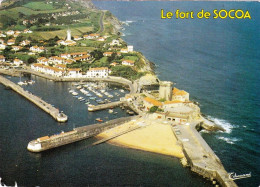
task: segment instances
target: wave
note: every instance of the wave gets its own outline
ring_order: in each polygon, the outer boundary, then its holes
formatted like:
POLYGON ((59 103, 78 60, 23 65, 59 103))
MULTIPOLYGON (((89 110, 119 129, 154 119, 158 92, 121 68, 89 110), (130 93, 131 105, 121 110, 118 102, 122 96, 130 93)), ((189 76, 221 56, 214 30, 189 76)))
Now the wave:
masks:
POLYGON ((217 138, 226 142, 227 143, 231 144, 235 144, 235 142, 240 141, 241 141, 241 139, 235 138, 229 138, 221 136, 217 137, 217 138))
POLYGON ((125 20, 127 21, 122 21, 123 24, 127 26, 130 26, 128 25, 137 21, 125 20))
POLYGON ((207 116, 207 120, 208 119, 212 121, 216 124, 220 126, 225 129, 225 132, 223 133, 227 133, 229 134, 233 131, 232 130, 235 126, 231 124, 227 121, 222 119, 215 118, 211 116, 207 116))

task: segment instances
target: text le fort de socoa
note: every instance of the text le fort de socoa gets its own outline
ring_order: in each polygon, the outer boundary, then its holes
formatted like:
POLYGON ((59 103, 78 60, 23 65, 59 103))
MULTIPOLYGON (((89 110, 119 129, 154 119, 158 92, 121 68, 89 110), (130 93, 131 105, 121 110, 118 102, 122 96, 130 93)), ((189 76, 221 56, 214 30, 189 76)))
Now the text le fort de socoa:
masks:
POLYGON ((191 11, 183 11, 178 9, 174 12, 175 11, 166 11, 163 9, 161 9, 161 19, 173 19, 171 18, 179 19, 192 19, 196 18, 201 19, 225 19, 251 19, 251 16, 248 10, 235 9, 227 10, 223 9, 219 10, 216 9, 211 12, 203 9, 197 12, 191 11))

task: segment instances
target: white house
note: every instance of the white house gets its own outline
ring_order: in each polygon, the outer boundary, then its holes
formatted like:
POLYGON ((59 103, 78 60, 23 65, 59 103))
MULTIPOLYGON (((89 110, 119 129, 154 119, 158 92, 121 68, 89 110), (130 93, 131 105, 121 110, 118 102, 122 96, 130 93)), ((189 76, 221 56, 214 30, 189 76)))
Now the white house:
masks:
POLYGON ((112 43, 111 41, 110 46, 116 46, 114 45, 120 46, 121 45, 119 41, 120 40, 114 40, 116 39, 112 40, 112 43))
POLYGON ((0 37, 6 37, 6 35, 2 33, 0 33, 0 37))
POLYGON ((173 96, 172 94, 172 100, 177 100, 185 102, 183 101, 189 101, 189 93, 183 90, 179 90, 178 88, 174 87, 174 89, 172 91, 173 96))
POLYGON ((84 39, 83 38, 79 36, 74 36, 74 40, 77 41, 84 39))
POLYGON ((103 78, 108 77, 108 76, 111 72, 111 70, 106 67, 101 67, 97 68, 90 68, 88 72, 87 70, 87 77, 92 78, 103 78))
POLYGON ((14 51, 18 51, 22 49, 22 47, 20 46, 12 46, 12 50, 14 51))
POLYGON ((5 62, 5 57, 2 55, 0 55, 0 62, 5 62))
POLYGON ((108 56, 112 56, 113 52, 105 52, 104 51, 103 56, 108 57, 108 56))
POLYGON ((86 61, 91 59, 91 56, 89 55, 84 55, 82 56, 73 58, 75 59, 73 60, 80 61, 86 61))
POLYGON ((28 29, 26 29, 25 28, 24 33, 27 34, 33 33, 34 32, 28 29))
POLYGON ((1 45, 0 43, 0 50, 4 50, 6 48, 6 44, 2 43, 1 45))
POLYGON ((49 60, 51 63, 58 64, 62 64, 63 62, 63 58, 57 56, 53 56, 49 58, 49 60))
POLYGON ((40 57, 37 59, 37 63, 42 64, 48 65, 48 59, 45 57, 40 57))
POLYGON ((44 71, 44 67, 46 67, 42 64, 35 63, 31 65, 31 69, 36 71, 43 72, 44 71))
POLYGON ((29 50, 35 53, 40 53, 44 52, 45 48, 44 47, 32 46, 32 48, 31 46, 29 50))
POLYGON ((134 61, 130 60, 123 60, 122 63, 122 65, 130 66, 134 66, 134 61))
POLYGON ((127 48, 123 48, 119 51, 122 53, 128 53, 128 49, 127 48))
POLYGON ((133 52, 133 46, 131 45, 129 46, 127 46, 128 53, 129 52, 133 52))
POLYGON ((70 54, 66 53, 65 54, 61 54, 60 57, 66 59, 68 59, 72 56, 70 54))
POLYGON ((15 58, 17 59, 14 59, 13 63, 15 66, 19 66, 23 64, 23 61, 19 59, 15 58))
POLYGON ((96 40, 99 41, 103 41, 101 42, 105 41, 105 38, 101 37, 100 37, 96 40))
POLYGON ((15 40, 14 39, 10 39, 7 41, 7 45, 14 45, 15 44, 15 40))
POLYGON ((10 30, 5 33, 9 36, 14 35, 15 32, 12 30, 10 30))
POLYGON ((72 69, 67 69, 67 77, 73 78, 82 77, 82 74, 80 73, 81 69, 79 68, 70 68, 72 69))
POLYGON ((29 40, 25 40, 21 42, 20 43, 21 46, 26 46, 30 44, 30 41, 29 40))

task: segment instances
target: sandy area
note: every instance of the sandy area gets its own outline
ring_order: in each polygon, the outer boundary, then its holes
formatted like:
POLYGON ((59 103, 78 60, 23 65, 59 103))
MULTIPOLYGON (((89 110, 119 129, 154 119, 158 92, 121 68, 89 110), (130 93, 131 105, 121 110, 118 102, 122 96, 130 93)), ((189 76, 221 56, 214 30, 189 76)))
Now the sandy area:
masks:
POLYGON ((176 157, 181 158, 184 156, 180 145, 178 145, 177 140, 174 135, 171 129, 170 125, 156 122, 157 121, 144 120, 141 118, 135 121, 131 121, 97 135, 98 138, 105 138, 110 137, 116 134, 131 128, 138 126, 143 126, 140 128, 120 136, 109 141, 109 143, 115 144, 127 147, 156 153, 173 156, 176 157))

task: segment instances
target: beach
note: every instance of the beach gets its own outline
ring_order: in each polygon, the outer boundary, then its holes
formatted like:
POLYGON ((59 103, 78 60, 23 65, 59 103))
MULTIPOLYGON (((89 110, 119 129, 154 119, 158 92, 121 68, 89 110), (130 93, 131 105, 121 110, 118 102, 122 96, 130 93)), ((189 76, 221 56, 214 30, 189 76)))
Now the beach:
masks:
POLYGON ((118 133, 125 131, 130 128, 133 128, 137 126, 141 126, 141 128, 127 133, 110 140, 107 142, 114 144, 129 148, 152 152, 175 157, 180 158, 184 156, 182 151, 182 147, 178 144, 177 140, 172 131, 170 124, 163 123, 163 122, 159 123, 156 121, 148 120, 141 118, 142 119, 133 120, 124 124, 114 128, 106 131, 96 136, 98 138, 105 138, 110 137, 118 133))

